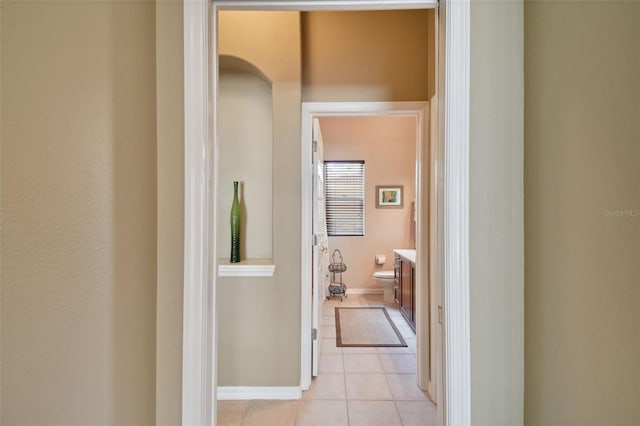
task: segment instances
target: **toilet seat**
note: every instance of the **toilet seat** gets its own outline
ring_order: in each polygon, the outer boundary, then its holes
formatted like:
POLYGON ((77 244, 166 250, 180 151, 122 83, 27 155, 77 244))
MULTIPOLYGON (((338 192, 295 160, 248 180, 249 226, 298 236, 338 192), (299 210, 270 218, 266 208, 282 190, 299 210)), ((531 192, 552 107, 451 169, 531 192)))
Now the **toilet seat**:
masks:
POLYGON ((394 279, 395 277, 394 271, 392 270, 388 271, 378 271, 374 273, 374 278, 383 279, 394 279))

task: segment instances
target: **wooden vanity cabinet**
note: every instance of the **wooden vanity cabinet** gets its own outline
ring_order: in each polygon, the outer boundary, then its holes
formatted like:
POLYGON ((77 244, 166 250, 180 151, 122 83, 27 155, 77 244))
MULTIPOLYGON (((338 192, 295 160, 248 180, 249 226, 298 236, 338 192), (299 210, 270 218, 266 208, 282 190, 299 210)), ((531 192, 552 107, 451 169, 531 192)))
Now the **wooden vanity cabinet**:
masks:
POLYGON ((400 312, 414 331, 415 331, 415 264, 400 256, 396 256, 395 261, 395 278, 399 287, 397 293, 399 297, 398 302, 400 306, 400 312))
POLYGON ((394 296, 396 303, 400 304, 400 286, 401 264, 401 259, 399 255, 395 255, 394 264, 394 296))

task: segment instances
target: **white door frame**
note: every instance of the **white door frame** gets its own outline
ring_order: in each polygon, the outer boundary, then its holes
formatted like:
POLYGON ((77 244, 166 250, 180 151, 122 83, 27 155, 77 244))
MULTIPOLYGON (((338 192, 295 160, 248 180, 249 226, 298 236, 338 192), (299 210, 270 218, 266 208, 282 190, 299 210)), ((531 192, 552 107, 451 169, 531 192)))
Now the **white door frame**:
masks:
MULTIPOLYGON (((312 123, 314 118, 330 116, 410 116, 416 118, 416 157, 418 166, 416 170, 416 202, 420 213, 421 208, 428 205, 428 199, 422 198, 423 189, 421 185, 423 180, 423 152, 428 152, 426 144, 428 137, 424 133, 424 120, 428 117, 427 102, 302 102, 301 175, 301 188, 302 192, 301 219, 302 230, 301 235, 301 283, 310 283, 312 279, 311 259, 312 255, 312 172, 312 123)), ((303 284, 301 290, 301 366, 300 385, 303 390, 308 390, 311 382, 311 353, 312 333, 308 326, 311 322, 312 308, 312 292, 310 286, 303 284)), ((424 282, 425 263, 421 259, 428 245, 424 239, 427 235, 428 224, 424 223, 419 212, 416 229, 417 255, 419 260, 416 270, 418 282, 424 282)), ((425 350, 421 337, 417 334, 417 355, 418 375, 423 386, 427 388, 426 373, 421 370, 429 361, 429 354, 425 350)), ((430 323, 424 314, 423 303, 418 303, 417 315, 422 321, 418 329, 424 330, 430 323)), ((425 300, 422 289, 418 287, 416 300, 425 300)), ((433 395, 434 389, 430 389, 433 395)))
MULTIPOLYGON (((215 305, 216 301, 216 201, 215 186, 216 149, 215 130, 217 126, 215 110, 217 87, 217 9, 302 10, 359 10, 433 8, 435 0, 215 0, 184 0, 185 156, 185 208, 183 337, 182 425, 210 426, 216 424, 217 342, 215 305)), ((438 86, 441 99, 438 107, 438 137, 436 143, 436 176, 442 177, 443 205, 439 205, 443 220, 438 229, 438 244, 443 250, 438 263, 441 267, 444 340, 443 368, 444 378, 439 407, 441 422, 446 425, 470 425, 470 347, 469 314, 469 76, 470 50, 470 0, 441 0, 438 10, 439 56, 438 86)))

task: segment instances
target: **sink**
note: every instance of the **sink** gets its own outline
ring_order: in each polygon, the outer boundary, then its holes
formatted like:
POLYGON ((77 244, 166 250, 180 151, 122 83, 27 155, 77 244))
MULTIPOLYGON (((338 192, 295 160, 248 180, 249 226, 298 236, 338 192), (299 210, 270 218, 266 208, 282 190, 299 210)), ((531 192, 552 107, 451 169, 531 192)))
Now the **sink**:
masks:
POLYGON ((394 253, 398 255, 415 264, 416 254, 416 250, 414 249, 394 249, 394 253))

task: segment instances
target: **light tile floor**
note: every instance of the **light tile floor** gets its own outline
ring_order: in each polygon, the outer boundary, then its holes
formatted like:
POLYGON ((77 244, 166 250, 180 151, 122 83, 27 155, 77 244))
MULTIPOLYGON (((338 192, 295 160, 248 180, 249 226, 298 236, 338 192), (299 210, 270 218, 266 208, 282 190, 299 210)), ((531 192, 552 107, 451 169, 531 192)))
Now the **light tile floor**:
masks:
POLYGON ((310 389, 304 393, 300 401, 218 401, 218 426, 225 426, 433 426, 437 424, 436 407, 416 385, 415 335, 399 312, 397 305, 384 305, 380 295, 352 295, 342 301, 336 300, 326 301, 322 307, 320 339, 319 375, 313 379, 310 389), (389 314, 407 343, 409 347, 369 348, 344 348, 336 346, 334 310, 335 306, 385 306, 389 314))

